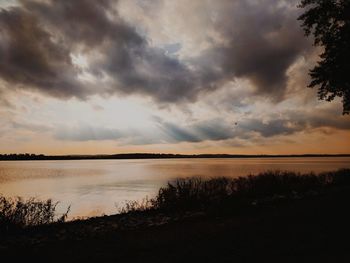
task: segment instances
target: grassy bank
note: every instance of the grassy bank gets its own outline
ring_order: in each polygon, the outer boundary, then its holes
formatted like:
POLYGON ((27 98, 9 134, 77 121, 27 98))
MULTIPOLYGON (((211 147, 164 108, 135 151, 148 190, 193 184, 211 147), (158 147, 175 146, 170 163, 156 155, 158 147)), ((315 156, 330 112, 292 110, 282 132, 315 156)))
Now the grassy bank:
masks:
POLYGON ((248 206, 293 199, 300 199, 308 196, 320 194, 328 189, 339 186, 350 185, 350 169, 343 169, 337 171, 318 174, 312 173, 303 174, 285 171, 270 171, 254 175, 250 175, 245 177, 233 178, 219 177, 210 179, 194 178, 178 179, 168 184, 160 189, 156 197, 152 199, 145 199, 140 202, 132 201, 126 204, 126 206, 119 211, 122 213, 134 213, 148 211, 158 211, 166 213, 193 211, 223 211, 241 209, 248 206))
MULTIPOLYGON (((137 215, 138 216, 159 213, 170 216, 192 213, 220 214, 229 213, 238 213, 243 210, 259 208, 292 200, 297 200, 312 196, 317 196, 333 188, 350 185, 350 169, 344 169, 336 171, 317 174, 311 173, 303 174, 285 171, 270 171, 254 175, 236 178, 214 177, 210 179, 192 178, 178 179, 168 183, 165 187, 160 188, 155 198, 129 202, 119 210, 120 217, 137 215)), ((0 232, 29 228, 35 226, 64 222, 69 211, 61 215, 56 215, 56 207, 58 203, 51 200, 41 201, 33 198, 26 200, 19 198, 10 199, 0 196, 0 232)))
POLYGON ((7 231, 0 235, 0 250, 1 260, 21 261, 28 260, 60 262, 173 262, 259 262, 349 262, 350 256, 347 239, 350 234, 350 216, 347 210, 350 199, 350 169, 318 174, 300 174, 288 172, 268 172, 257 175, 238 178, 215 178, 206 180, 195 178, 176 180, 161 188, 154 199, 146 199, 142 202, 131 202, 121 210, 120 214, 63 223, 64 218, 59 219, 55 213, 56 204, 51 201, 40 202, 35 200, 7 200, 2 198, 0 207, 2 222, 16 225, 16 231, 7 231))
MULTIPOLYGON (((176 180, 161 188, 156 198, 139 202, 132 202, 121 210, 122 214, 61 223, 52 220, 53 205, 47 205, 50 220, 33 224, 25 223, 22 231, 8 232, 0 236, 0 250, 1 260, 14 262, 27 260, 59 262, 230 262, 350 262, 348 239, 350 235, 350 216, 347 210, 350 199, 350 169, 318 174, 299 174, 287 172, 268 172, 255 176, 251 176, 234 179, 226 178, 216 178, 205 180, 195 178, 176 180)), ((12 207, 18 203, 13 200, 12 207)))
POLYGON ((58 202, 54 202, 50 199, 43 201, 32 198, 25 200, 19 197, 15 198, 6 198, 0 195, 0 233, 16 231, 35 226, 46 225, 54 223, 60 223, 65 221, 69 211, 69 207, 66 213, 58 216, 56 213, 56 207, 58 204, 58 202))

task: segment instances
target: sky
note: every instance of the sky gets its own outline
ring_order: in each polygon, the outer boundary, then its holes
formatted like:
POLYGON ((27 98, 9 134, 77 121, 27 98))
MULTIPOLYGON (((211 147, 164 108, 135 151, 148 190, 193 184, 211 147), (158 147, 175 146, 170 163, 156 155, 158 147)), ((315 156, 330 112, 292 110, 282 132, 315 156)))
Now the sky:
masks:
POLYGON ((306 88, 309 82, 308 71, 318 62, 321 49, 312 45, 314 39, 305 37, 297 19, 301 13, 296 0, 190 0, 100 0, 0 0, 0 153, 87 154, 103 154, 137 152, 154 152, 191 154, 206 153, 257 154, 350 153, 350 117, 342 115, 342 101, 325 102, 317 100, 317 89, 306 88))

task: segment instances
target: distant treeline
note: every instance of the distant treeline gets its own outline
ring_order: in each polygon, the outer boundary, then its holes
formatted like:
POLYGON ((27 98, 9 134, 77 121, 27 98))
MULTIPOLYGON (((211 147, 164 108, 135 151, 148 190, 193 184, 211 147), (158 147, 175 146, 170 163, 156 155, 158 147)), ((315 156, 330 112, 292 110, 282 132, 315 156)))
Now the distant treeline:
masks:
POLYGON ((289 157, 350 157, 350 154, 314 154, 292 155, 246 155, 224 154, 198 154, 194 155, 176 154, 149 153, 131 153, 108 155, 53 155, 53 156, 41 154, 33 154, 26 153, 22 154, 0 154, 0 160, 71 160, 94 159, 157 159, 190 158, 273 158, 278 157, 282 158, 289 157))

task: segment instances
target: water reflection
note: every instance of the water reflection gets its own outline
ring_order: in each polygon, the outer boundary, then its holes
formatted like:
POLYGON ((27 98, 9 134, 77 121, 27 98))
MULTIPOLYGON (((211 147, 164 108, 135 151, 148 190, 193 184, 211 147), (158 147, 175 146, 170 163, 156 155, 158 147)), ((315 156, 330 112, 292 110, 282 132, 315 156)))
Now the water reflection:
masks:
POLYGON ((170 180, 181 177, 191 177, 195 176, 208 177, 224 176, 235 177, 253 174, 268 170, 289 170, 303 172, 313 171, 318 172, 334 170, 341 168, 350 168, 350 157, 333 157, 331 158, 285 158, 221 159, 165 159, 143 160, 83 160, 53 161, 22 161, 0 162, 0 193, 6 196, 16 196, 46 198, 52 198, 60 201, 60 210, 71 204, 70 218, 80 216, 88 216, 113 213, 117 211, 116 204, 122 205, 127 200, 139 200, 146 196, 152 197, 160 187, 170 180))

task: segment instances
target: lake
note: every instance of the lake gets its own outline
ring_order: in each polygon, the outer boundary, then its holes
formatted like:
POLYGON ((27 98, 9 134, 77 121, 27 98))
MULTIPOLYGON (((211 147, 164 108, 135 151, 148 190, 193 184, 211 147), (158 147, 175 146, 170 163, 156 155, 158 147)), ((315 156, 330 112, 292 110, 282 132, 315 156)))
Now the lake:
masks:
POLYGON ((313 171, 317 173, 325 171, 336 170, 342 168, 350 168, 350 157, 315 157, 299 158, 254 158, 220 159, 157 159, 135 160, 77 160, 43 161, 0 161, 0 194, 9 197, 20 196, 25 198, 34 197, 41 199, 51 198, 56 201, 60 201, 57 211, 61 212, 71 204, 69 219, 106 214, 112 214, 118 211, 117 207, 123 206, 126 200, 140 200, 146 196, 153 197, 161 186, 176 178, 193 177, 215 177, 220 176, 235 177, 253 174, 268 170, 287 170, 301 172, 308 172, 313 171))

